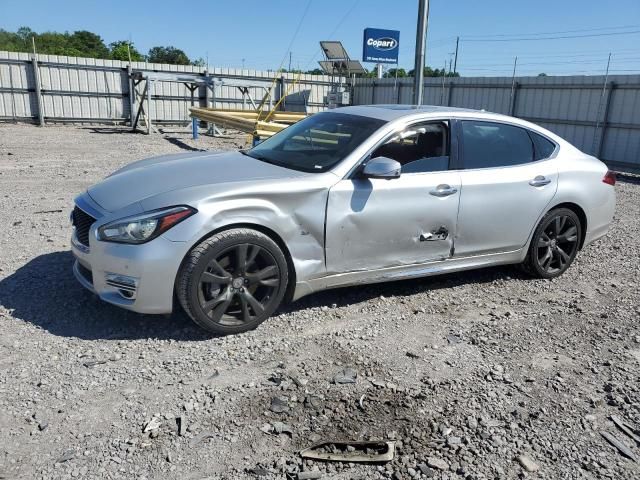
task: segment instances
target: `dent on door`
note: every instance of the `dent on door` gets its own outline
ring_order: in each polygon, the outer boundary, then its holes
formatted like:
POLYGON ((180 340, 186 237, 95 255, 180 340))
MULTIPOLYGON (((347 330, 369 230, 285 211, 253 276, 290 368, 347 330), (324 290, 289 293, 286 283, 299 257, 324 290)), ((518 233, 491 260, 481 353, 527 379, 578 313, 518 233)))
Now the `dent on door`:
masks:
POLYGON ((327 270, 328 274, 422 263, 449 258, 453 249, 459 196, 459 177, 446 173, 434 173, 426 175, 407 175, 395 180, 362 179, 344 180, 330 190, 327 214, 327 238, 326 242, 327 270), (454 190, 449 195, 441 196, 429 194, 444 185, 454 190))

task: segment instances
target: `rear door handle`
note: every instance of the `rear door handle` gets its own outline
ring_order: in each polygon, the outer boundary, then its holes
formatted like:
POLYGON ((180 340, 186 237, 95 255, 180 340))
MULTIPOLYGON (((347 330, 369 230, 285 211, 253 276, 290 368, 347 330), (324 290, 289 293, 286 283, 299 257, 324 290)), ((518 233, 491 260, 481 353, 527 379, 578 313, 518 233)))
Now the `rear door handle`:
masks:
POLYGON ((451 185, 445 184, 441 184, 436 187, 436 189, 430 191, 429 193, 434 196, 439 197, 445 197, 457 193, 458 189, 450 186, 451 185))
POLYGON ((539 175, 540 176, 536 176, 533 180, 529 181, 529 185, 536 187, 539 187, 547 185, 551 183, 551 180, 539 175))

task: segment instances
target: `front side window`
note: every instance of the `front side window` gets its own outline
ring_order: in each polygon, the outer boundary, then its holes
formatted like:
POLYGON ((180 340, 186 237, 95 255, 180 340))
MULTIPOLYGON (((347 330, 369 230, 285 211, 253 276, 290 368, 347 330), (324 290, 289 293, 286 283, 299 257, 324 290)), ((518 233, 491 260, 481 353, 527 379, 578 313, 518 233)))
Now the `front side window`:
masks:
POLYGON ((510 125, 490 122, 474 121, 462 121, 464 168, 473 169, 512 166, 534 161, 534 148, 533 143, 526 129, 510 125))
POLYGON ((386 157, 396 160, 402 165, 401 173, 418 173, 442 171, 449 170, 449 129, 447 123, 441 122, 411 125, 408 129, 395 136, 379 147, 371 154, 371 158, 386 157))
POLYGON ((387 122, 382 120, 355 115, 330 112, 323 112, 311 116, 294 124, 261 143, 245 153, 257 159, 287 168, 309 172, 323 172, 329 170, 345 158, 375 132, 387 122))

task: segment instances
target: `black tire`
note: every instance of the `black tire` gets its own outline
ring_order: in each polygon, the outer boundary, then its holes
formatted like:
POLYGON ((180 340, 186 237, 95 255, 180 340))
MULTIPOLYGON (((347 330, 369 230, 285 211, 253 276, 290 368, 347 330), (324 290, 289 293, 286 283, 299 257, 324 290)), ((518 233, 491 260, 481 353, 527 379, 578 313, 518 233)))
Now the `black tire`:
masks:
POLYGON ((574 260, 577 254, 582 236, 582 225, 578 216, 572 210, 565 208, 559 208, 550 211, 542 218, 533 235, 527 256, 523 265, 525 271, 534 276, 547 279, 558 277, 566 271, 574 260))
POLYGON ((185 259, 176 279, 176 293, 182 307, 193 321, 207 331, 220 335, 234 334, 254 329, 270 316, 280 305, 287 289, 288 275, 288 266, 284 254, 275 242, 263 233, 250 229, 240 228, 220 232, 204 240, 190 251, 185 259))

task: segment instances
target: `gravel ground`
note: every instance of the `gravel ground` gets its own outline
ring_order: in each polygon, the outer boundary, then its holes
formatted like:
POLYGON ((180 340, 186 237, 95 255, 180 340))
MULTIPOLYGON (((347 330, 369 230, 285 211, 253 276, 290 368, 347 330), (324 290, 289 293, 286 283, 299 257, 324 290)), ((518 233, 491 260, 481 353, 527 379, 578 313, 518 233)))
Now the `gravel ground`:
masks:
POLYGON ((487 269, 414 281, 336 290, 310 296, 283 309, 254 332, 226 338, 208 338, 180 312, 168 317, 140 316, 102 303, 75 283, 71 271, 68 216, 74 195, 120 166, 143 157, 195 148, 238 148, 245 137, 191 141, 185 132, 143 136, 118 128, 0 125, 0 308, 0 478, 49 478, 222 479, 267 478, 306 478, 346 479, 407 478, 489 479, 496 478, 640 478, 640 467, 609 444, 601 432, 612 434, 640 457, 640 447, 610 421, 613 414, 635 428, 640 427, 640 259, 640 179, 628 176, 616 185, 619 204, 610 236, 585 249, 565 275, 553 281, 531 280, 513 267, 487 269), (397 446, 395 460, 381 466, 300 461, 299 450, 324 439, 391 439, 397 446))

